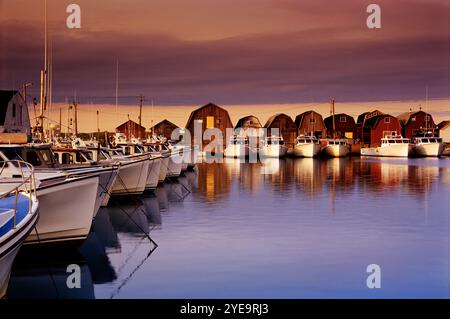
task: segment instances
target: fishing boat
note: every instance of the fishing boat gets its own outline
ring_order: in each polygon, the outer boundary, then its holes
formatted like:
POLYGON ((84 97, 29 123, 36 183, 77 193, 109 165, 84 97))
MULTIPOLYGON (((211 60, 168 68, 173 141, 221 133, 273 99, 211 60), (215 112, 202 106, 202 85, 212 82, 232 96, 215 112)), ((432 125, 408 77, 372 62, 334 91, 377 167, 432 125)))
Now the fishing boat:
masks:
POLYGON ((113 145, 117 148, 122 149, 123 157, 129 159, 140 159, 144 158, 148 160, 147 176, 145 184, 145 189, 150 190, 154 190, 157 186, 159 181, 159 177, 161 168, 162 156, 159 154, 152 153, 145 150, 142 143, 138 139, 132 138, 129 142, 123 133, 115 133, 113 145))
POLYGON ((282 136, 268 136, 263 140, 261 141, 259 150, 259 154, 261 157, 268 158, 277 158, 284 157, 287 153, 288 149, 286 145, 282 136))
POLYGON ((315 136, 303 135, 299 135, 301 136, 297 137, 296 142, 294 146, 294 149, 293 154, 298 157, 309 157, 309 158, 318 156, 321 150, 321 145, 320 147, 319 141, 315 136))
POLYGON ((413 140, 413 146, 410 152, 410 156, 429 157, 439 157, 443 155, 445 147, 445 142, 444 144, 442 138, 436 137, 414 137, 413 140))
POLYGON ((13 144, 9 145, 0 145, 0 151, 7 160, 19 159, 27 162, 33 165, 36 172, 46 174, 50 176, 54 172, 63 172, 65 175, 75 177, 83 177, 89 175, 94 175, 99 177, 99 183, 97 193, 94 217, 103 202, 108 200, 114 183, 116 179, 118 169, 117 165, 105 166, 100 166, 92 160, 92 155, 88 152, 64 148, 56 148, 56 152, 53 151, 50 144, 37 144, 31 143, 29 144, 17 145, 13 144))
POLYGON ((381 146, 375 147, 361 148, 361 156, 373 156, 394 157, 408 157, 409 152, 411 147, 409 139, 405 138, 401 136, 391 136, 389 137, 385 137, 381 139, 381 146))
POLYGON ((323 140, 324 145, 322 147, 322 154, 328 157, 344 157, 348 155, 350 151, 350 146, 345 139, 336 139, 332 138, 334 139, 329 139, 323 140))
POLYGON ((35 179, 32 166, 27 163, 19 161, 3 162, 0 177, 0 299, 5 296, 14 260, 24 241, 36 225, 38 218, 38 213, 39 203, 37 199, 35 179), (16 176, 9 171, 2 169, 8 165, 13 165, 17 167, 21 174, 16 176))
POLYGON ((230 139, 226 148, 224 154, 225 157, 236 158, 240 158, 247 157, 249 154, 249 142, 248 137, 246 137, 238 135, 233 135, 230 139))
MULTIPOLYGON (((181 149, 170 147, 169 142, 156 138, 152 138, 143 143, 144 147, 147 147, 147 150, 151 152, 154 151, 158 152, 164 157, 168 156, 166 167, 167 168, 166 177, 171 178, 176 178, 180 176, 182 171, 183 165, 183 154, 181 149)), ((162 177, 160 176, 160 182, 162 177)))

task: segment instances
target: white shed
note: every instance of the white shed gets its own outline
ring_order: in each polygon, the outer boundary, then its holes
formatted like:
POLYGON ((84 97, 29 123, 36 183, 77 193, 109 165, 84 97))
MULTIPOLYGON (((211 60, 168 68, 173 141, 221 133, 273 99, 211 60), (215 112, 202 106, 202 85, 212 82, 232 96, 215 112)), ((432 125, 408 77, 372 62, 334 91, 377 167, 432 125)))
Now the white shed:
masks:
POLYGON ((22 133, 31 134, 31 127, 29 115, 28 108, 24 100, 21 95, 18 91, 10 90, 0 90, 0 133, 22 133))

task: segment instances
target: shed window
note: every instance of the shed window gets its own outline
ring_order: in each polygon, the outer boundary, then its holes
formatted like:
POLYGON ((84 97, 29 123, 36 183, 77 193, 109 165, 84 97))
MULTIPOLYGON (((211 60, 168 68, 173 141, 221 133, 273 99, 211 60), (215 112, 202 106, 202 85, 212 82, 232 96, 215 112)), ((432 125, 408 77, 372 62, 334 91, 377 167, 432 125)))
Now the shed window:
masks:
POLYGON ((411 121, 414 122, 416 121, 416 117, 414 115, 412 118, 411 116, 411 121))
POLYGON ((315 123, 315 118, 310 118, 310 123, 315 123))
POLYGON ((384 120, 385 123, 390 123, 390 117, 385 117, 384 120))
POLYGON ((340 122, 343 123, 347 122, 347 118, 345 116, 341 116, 340 118, 340 122))
POLYGON ((214 128, 214 116, 207 116, 206 121, 206 127, 207 129, 214 128))

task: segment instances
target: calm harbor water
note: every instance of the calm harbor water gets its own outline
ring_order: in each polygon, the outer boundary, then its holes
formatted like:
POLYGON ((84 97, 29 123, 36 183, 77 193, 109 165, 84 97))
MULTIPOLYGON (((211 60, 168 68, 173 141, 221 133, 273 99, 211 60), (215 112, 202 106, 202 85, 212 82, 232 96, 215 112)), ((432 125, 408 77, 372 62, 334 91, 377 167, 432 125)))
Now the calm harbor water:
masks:
POLYGON ((450 159, 379 159, 375 158, 313 159, 287 159, 253 164, 243 163, 238 160, 228 160, 223 164, 202 164, 193 172, 188 172, 176 182, 163 185, 154 194, 121 202, 100 210, 88 239, 78 251, 44 257, 32 254, 18 260, 14 266, 7 298, 39 297, 80 298, 339 298, 362 297, 366 298, 421 297, 450 298, 450 159), (68 263, 81 266, 81 289, 67 289, 66 283, 68 263), (366 266, 377 263, 381 268, 381 289, 368 289, 366 266))

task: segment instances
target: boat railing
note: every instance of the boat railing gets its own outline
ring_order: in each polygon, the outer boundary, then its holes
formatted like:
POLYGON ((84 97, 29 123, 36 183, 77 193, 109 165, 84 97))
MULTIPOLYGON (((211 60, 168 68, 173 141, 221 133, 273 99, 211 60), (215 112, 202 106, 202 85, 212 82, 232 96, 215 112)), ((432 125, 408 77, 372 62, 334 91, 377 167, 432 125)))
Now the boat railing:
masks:
POLYGON ((34 168, 31 164, 20 160, 12 160, 8 161, 3 161, 1 166, 0 173, 1 177, 5 169, 11 164, 17 169, 20 176, 20 182, 15 182, 19 177, 13 176, 14 182, 10 179, 4 179, 0 178, 0 184, 5 183, 12 185, 10 189, 3 190, 0 194, 0 199, 5 198, 10 196, 14 196, 14 217, 13 228, 15 229, 17 225, 17 215, 19 195, 20 193, 28 195, 28 211, 31 215, 32 213, 33 198, 37 198, 36 191, 36 182, 34 168))

